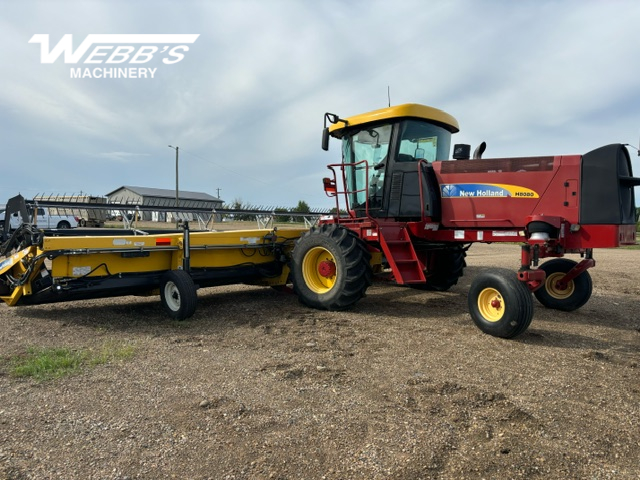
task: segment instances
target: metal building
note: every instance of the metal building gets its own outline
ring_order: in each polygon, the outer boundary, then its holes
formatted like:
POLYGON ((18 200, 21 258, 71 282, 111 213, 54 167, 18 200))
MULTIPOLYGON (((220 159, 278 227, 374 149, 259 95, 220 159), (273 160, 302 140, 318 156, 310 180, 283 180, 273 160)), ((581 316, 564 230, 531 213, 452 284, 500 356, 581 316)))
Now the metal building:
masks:
MULTIPOLYGON (((132 186, 123 186, 107 194, 108 204, 123 205, 122 210, 131 213, 135 210, 135 205, 154 206, 162 207, 163 209, 176 207, 176 197, 175 190, 132 186)), ((202 192, 179 191, 178 209, 203 208, 212 210, 223 207, 223 200, 202 192)), ((150 211, 143 211, 141 220, 154 221, 165 221, 170 222, 175 221, 176 216, 180 219, 192 221, 196 218, 193 214, 184 212, 150 211)))

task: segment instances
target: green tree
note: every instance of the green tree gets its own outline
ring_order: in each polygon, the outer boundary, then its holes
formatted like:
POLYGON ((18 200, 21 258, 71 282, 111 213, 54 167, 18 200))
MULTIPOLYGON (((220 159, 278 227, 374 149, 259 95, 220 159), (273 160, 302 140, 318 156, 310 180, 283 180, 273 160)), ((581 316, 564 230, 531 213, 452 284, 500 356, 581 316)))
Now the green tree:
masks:
POLYGON ((304 200, 300 200, 297 205, 297 206, 292 209, 291 211, 295 213, 310 213, 311 210, 309 206, 304 200))
POLYGON ((277 214, 274 217, 274 221, 278 223, 287 223, 291 221, 291 217, 288 215, 289 211, 288 209, 284 208, 277 208, 273 211, 277 214))
POLYGON ((342 216, 346 216, 347 214, 346 210, 342 209, 341 209, 338 211, 337 207, 333 207, 333 208, 329 210, 329 213, 333 215, 334 215, 337 213, 342 216))
MULTIPOLYGON (((300 200, 297 205, 297 206, 291 209, 292 214, 293 213, 297 213, 301 214, 310 213, 311 210, 309 206, 304 200, 300 200)), ((295 216, 293 221, 299 222, 303 222, 303 217, 299 216, 295 216)))
MULTIPOLYGON (((231 204, 223 206, 224 208, 234 210, 245 210, 249 207, 245 204, 244 204, 241 198, 235 198, 231 204)), ((234 220, 241 221, 253 220, 253 216, 251 215, 240 213, 227 214, 227 218, 230 218, 234 220)))

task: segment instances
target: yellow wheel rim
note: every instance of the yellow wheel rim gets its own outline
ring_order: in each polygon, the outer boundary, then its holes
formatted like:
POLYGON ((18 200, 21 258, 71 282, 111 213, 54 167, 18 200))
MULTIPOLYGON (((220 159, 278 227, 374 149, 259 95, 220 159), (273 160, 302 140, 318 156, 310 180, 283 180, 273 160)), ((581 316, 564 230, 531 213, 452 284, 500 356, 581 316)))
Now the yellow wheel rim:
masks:
POLYGON ((505 309, 505 303, 499 291, 493 288, 486 288, 481 291, 478 297, 478 307, 479 311, 485 320, 492 323, 500 321, 504 315, 505 309))
POLYGON ((570 281, 565 289, 560 289, 556 286, 556 282, 566 275, 564 273, 560 272, 556 272, 547 276, 545 282, 545 288, 549 295, 554 298, 559 300, 563 300, 568 298, 574 293, 575 289, 575 285, 573 280, 570 281))
POLYGON ((322 247, 314 247, 305 254, 302 264, 302 271, 305 283, 310 290, 318 294, 322 294, 331 290, 335 284, 337 276, 336 262, 334 256, 326 249, 322 247))

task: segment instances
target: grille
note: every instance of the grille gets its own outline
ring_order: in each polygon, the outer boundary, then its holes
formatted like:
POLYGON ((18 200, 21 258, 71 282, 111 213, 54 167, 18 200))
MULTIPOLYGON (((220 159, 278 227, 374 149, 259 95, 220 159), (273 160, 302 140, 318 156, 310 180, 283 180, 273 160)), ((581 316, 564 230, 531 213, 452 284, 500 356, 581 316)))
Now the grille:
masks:
POLYGON ((392 180, 390 196, 390 200, 400 200, 402 193, 403 173, 399 172, 395 172, 392 176, 392 180))
POLYGON ((553 169, 554 157, 527 157, 525 158, 484 159, 449 161, 442 162, 441 173, 477 173, 500 172, 514 172, 549 171, 553 169))

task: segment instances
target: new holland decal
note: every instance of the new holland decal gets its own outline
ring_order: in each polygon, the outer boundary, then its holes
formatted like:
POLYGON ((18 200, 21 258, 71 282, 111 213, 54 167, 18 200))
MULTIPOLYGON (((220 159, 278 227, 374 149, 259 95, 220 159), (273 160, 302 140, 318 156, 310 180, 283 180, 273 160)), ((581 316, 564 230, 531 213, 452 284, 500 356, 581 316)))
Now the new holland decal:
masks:
POLYGON ((514 185, 502 184, 474 183, 461 183, 459 184, 445 184, 441 185, 441 194, 442 198, 467 198, 471 197, 476 198, 501 197, 526 198, 539 198, 538 193, 530 189, 523 187, 514 185))

